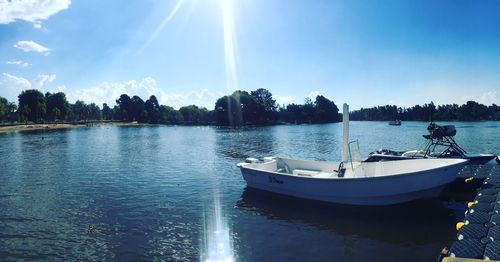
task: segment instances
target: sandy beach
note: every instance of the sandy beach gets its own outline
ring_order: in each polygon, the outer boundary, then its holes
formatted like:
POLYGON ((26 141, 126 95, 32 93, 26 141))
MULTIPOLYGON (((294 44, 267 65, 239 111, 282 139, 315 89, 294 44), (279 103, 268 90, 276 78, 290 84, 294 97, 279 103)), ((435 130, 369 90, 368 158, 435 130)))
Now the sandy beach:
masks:
POLYGON ((141 125, 136 122, 93 122, 91 123, 80 123, 76 124, 62 123, 35 124, 20 124, 16 125, 0 126, 0 133, 9 132, 14 132, 18 131, 22 132, 29 131, 41 130, 54 129, 59 129, 74 128, 92 126, 101 126, 105 125, 112 126, 128 126, 141 125))

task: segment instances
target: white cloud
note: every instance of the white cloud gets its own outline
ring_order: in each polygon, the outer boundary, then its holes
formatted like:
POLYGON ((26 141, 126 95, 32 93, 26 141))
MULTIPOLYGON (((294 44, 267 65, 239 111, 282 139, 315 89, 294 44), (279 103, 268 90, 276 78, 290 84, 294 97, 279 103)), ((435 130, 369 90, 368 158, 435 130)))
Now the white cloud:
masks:
POLYGON ((314 101, 315 101, 316 97, 322 94, 318 91, 313 91, 311 92, 310 92, 308 96, 305 98, 309 98, 314 101))
POLYGON ((25 62, 21 60, 15 60, 11 61, 7 61, 6 64, 11 65, 17 65, 21 67, 26 67, 30 65, 32 65, 27 62, 25 62))
POLYGON ((496 91, 488 91, 490 92, 486 92, 482 94, 481 95, 479 101, 480 101, 485 104, 492 104, 496 102, 497 102, 497 95, 496 91))
POLYGON ((275 99, 277 104, 280 105, 285 105, 290 104, 294 102, 294 98, 290 96, 276 96, 275 99))
POLYGON ((0 24, 7 24, 18 21, 24 21, 32 23, 35 28, 41 28, 41 21, 47 19, 51 16, 59 12, 68 8, 71 3, 71 0, 14 0, 10 1, 6 0, 2 0, 0 3, 0 24))
POLYGON ((44 53, 42 54, 47 55, 50 53, 50 49, 39 44, 33 41, 19 41, 13 46, 25 52, 33 52, 44 53))
POLYGON ((55 80, 56 79, 56 75, 55 74, 47 75, 43 74, 39 74, 33 81, 32 86, 36 89, 41 89, 48 84, 49 84, 55 80))
POLYGON ((462 100, 464 104, 466 102, 469 101, 474 101, 487 105, 498 103, 496 91, 487 91, 480 94, 478 94, 462 96, 462 100))
POLYGON ((217 98, 216 95, 211 92, 207 89, 203 89, 199 91, 192 91, 185 93, 170 94, 170 95, 166 94, 162 94, 159 99, 163 104, 171 106, 175 108, 179 108, 183 106, 191 105, 195 105, 205 107, 209 109, 213 109, 215 102, 217 98))
POLYGON ((158 97, 159 90, 157 87, 156 80, 149 77, 147 77, 140 81, 133 80, 115 83, 111 82, 104 82, 98 85, 87 88, 71 91, 68 92, 68 98, 73 101, 82 100, 88 103, 94 102, 98 104, 107 103, 111 106, 115 104, 115 100, 122 94, 137 95, 146 100, 152 93, 158 97))
POLYGON ((61 86, 57 86, 56 89, 57 92, 66 92, 66 88, 67 89, 65 85, 59 85, 61 86))
POLYGON ((16 87, 18 87, 22 89, 26 89, 31 88, 32 85, 30 81, 22 77, 18 77, 7 73, 3 73, 3 81, 16 87))
MULTIPOLYGON (((55 74, 48 75, 44 74, 40 74, 32 81, 22 77, 12 75, 8 73, 2 73, 0 80, 0 94, 6 98, 11 101, 16 101, 18 96, 23 90, 28 89, 39 89, 46 88, 49 83, 53 82, 56 78, 55 74)), ((58 92, 62 87, 57 87, 58 92)))
POLYGON ((10 101, 17 101, 17 97, 21 91, 27 89, 31 88, 32 85, 30 81, 22 77, 15 76, 7 73, 3 73, 1 78, 0 79, 0 94, 2 94, 2 96, 6 98, 10 101))
POLYGON ((144 100, 147 100, 151 95, 155 95, 161 104, 168 105, 177 108, 187 105, 192 105, 203 106, 210 109, 214 106, 217 96, 207 89, 185 92, 187 93, 168 93, 159 88, 156 80, 151 77, 146 77, 141 80, 132 80, 121 82, 104 82, 98 85, 87 88, 70 91, 67 92, 68 98, 71 102, 78 100, 82 100, 88 103, 95 103, 99 104, 106 103, 110 106, 116 105, 115 100, 122 94, 126 94, 130 96, 136 95, 140 97, 144 100))

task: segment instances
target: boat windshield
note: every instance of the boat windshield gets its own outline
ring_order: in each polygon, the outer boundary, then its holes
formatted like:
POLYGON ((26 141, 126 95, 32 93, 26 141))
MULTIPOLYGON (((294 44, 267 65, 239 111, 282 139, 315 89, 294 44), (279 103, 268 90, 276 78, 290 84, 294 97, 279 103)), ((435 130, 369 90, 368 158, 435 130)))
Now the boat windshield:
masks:
POLYGON ((352 140, 354 141, 350 141, 348 145, 348 157, 347 161, 352 169, 353 168, 354 168, 353 162, 361 162, 362 160, 359 145, 359 141, 357 140, 352 140))

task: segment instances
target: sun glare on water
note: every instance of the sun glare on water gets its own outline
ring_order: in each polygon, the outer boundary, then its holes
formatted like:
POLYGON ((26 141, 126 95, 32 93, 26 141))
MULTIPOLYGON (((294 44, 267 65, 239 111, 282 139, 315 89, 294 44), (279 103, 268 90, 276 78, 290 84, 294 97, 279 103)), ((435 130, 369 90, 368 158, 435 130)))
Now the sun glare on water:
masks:
MULTIPOLYGON (((211 216, 205 213, 205 233, 201 261, 210 262, 231 262, 235 260, 231 234, 220 203, 220 196, 218 192, 214 192, 214 199, 213 212, 211 216)), ((238 83, 236 67, 235 36, 234 31, 233 0, 220 0, 222 9, 223 19, 224 45, 226 86, 228 90, 238 90, 238 83)))
POLYGON ((214 200, 212 212, 207 212, 211 209, 205 211, 204 240, 202 244, 202 251, 200 261, 211 262, 231 262, 235 260, 234 257, 233 244, 230 231, 220 203, 220 196, 218 192, 214 192, 214 200))

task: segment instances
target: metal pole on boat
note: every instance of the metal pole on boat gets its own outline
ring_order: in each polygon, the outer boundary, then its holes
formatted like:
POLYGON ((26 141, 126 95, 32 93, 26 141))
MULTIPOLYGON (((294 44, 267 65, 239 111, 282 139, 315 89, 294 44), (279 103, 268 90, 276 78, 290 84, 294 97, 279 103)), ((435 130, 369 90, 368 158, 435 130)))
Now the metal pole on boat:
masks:
POLYGON ((342 153, 342 162, 346 162, 348 157, 348 153, 349 133, 349 108, 348 104, 344 103, 343 106, 343 134, 342 153))

